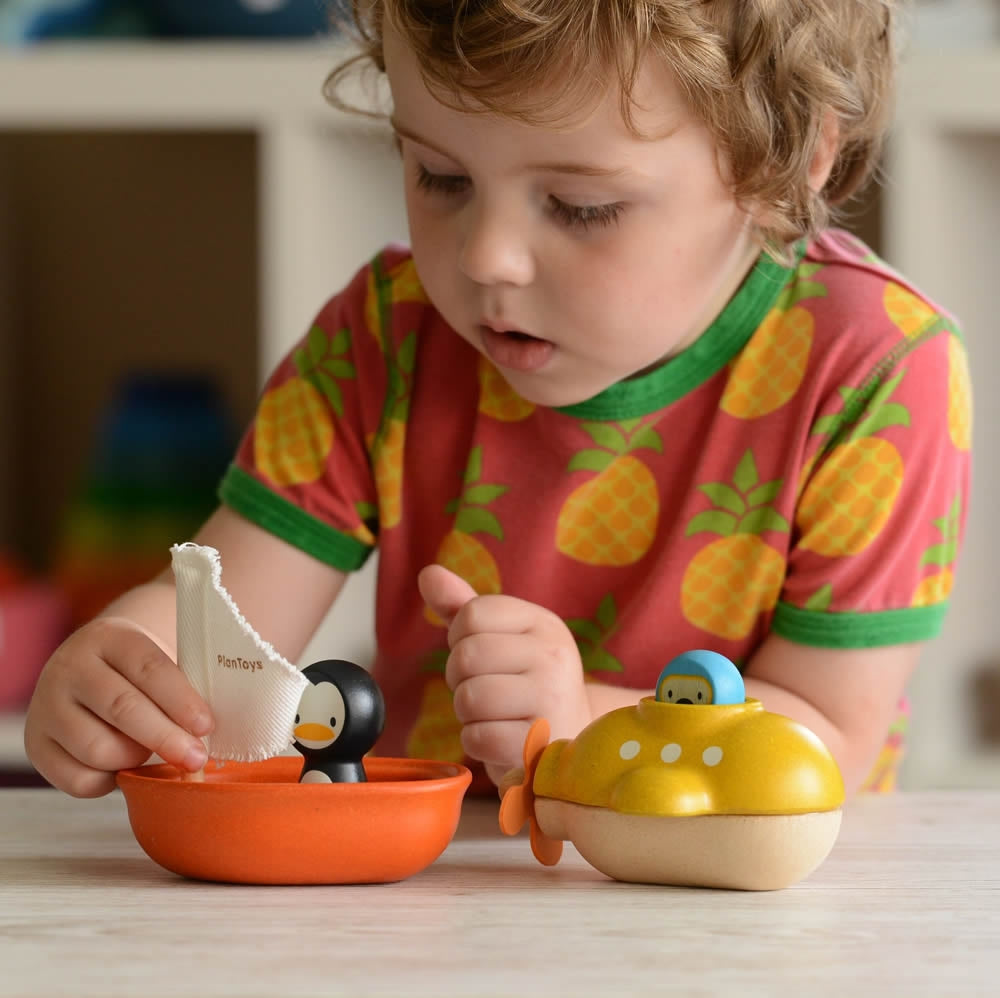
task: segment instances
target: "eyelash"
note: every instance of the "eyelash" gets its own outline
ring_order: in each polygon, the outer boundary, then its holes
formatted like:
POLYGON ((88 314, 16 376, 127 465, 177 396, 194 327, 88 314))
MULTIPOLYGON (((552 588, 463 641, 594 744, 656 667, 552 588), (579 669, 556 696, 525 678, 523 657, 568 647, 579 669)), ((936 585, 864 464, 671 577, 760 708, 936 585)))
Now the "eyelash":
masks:
MULTIPOLYGON (((566 227, 584 232, 594 228, 603 228, 617 223, 625 206, 619 202, 590 206, 578 206, 570 205, 550 195, 549 200, 550 210, 556 219, 566 227)), ((456 175, 434 174, 418 163, 416 182, 419 189, 428 193, 449 196, 454 196, 465 192, 470 184, 467 177, 456 175)))

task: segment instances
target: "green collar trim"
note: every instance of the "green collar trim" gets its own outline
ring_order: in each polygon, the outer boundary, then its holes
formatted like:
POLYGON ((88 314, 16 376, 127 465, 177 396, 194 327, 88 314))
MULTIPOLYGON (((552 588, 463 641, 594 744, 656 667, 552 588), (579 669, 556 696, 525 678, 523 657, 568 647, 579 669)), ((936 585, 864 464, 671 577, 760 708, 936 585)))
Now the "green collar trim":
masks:
POLYGON ((765 253, 761 254, 753 269, 719 315, 696 341, 675 357, 645 375, 617 382, 590 399, 556 410, 572 417, 590 420, 622 420, 638 418, 670 405, 712 377, 738 353, 757 329, 787 283, 805 251, 804 242, 797 246, 795 264, 790 268, 778 263, 765 253))

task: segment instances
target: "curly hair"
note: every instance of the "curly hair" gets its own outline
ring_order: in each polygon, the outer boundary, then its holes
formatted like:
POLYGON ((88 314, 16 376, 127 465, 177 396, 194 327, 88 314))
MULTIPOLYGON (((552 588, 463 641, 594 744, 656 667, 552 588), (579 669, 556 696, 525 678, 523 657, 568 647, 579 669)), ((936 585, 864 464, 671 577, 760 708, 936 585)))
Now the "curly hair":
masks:
POLYGON ((617 84, 624 121, 635 133, 633 88, 645 58, 661 59, 674 75, 694 114, 708 127, 727 165, 735 198, 762 208, 764 242, 775 255, 786 256, 788 245, 825 227, 833 209, 859 190, 875 170, 890 117, 896 65, 895 0, 351 0, 362 52, 333 70, 323 90, 337 107, 353 110, 337 96, 338 84, 361 61, 383 70, 382 27, 389 22, 416 54, 424 79, 440 100, 462 110, 480 108, 531 124, 558 124, 549 97, 555 88, 581 107, 617 84), (809 186, 809 169, 825 125, 830 119, 836 124, 837 150, 830 176, 818 193, 809 186))

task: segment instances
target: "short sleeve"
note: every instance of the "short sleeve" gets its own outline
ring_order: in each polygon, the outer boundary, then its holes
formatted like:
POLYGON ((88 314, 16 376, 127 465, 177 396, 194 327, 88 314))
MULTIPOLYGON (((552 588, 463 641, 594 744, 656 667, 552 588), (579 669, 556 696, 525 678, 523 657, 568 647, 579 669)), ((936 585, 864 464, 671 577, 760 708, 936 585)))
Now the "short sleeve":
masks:
POLYGON ((850 648, 917 642, 936 637, 943 622, 965 525, 969 490, 971 439, 971 386, 965 348, 955 325, 948 318, 941 317, 891 354, 859 385, 838 385, 812 426, 810 455, 801 478, 786 578, 771 626, 780 636, 809 645, 850 648))
POLYGON ((378 496, 369 449, 382 421, 387 382, 378 329, 371 329, 373 312, 371 267, 366 267, 319 312, 308 331, 283 359, 265 384, 253 418, 219 490, 221 502, 270 532, 344 572, 360 568, 375 545, 378 528, 378 496))

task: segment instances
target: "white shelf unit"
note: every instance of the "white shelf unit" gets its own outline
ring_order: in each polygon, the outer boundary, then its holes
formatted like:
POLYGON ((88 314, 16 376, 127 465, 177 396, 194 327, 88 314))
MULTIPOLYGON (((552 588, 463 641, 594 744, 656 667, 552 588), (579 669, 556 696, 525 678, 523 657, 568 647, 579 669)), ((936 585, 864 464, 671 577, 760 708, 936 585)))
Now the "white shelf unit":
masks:
POLYGON ((1000 420, 1000 339, 997 334, 998 233, 1000 229, 1000 47, 967 50, 920 51, 907 60, 894 132, 889 149, 886 185, 883 194, 885 253, 891 262, 960 318, 970 351, 974 388, 975 451, 972 496, 967 538, 949 616, 941 638, 928 647, 911 687, 915 714, 908 778, 910 785, 955 787, 1000 786, 1000 751, 977 746, 970 721, 972 672, 1000 659, 1000 624, 992 599, 1000 589, 1000 524, 996 518, 1000 491, 1000 452, 993 439, 1000 420))
MULTIPOLYGON (((369 119, 336 111, 321 96, 321 86, 329 70, 350 51, 343 42, 230 44, 172 43, 50 45, 0 54, 0 130, 161 130, 250 131, 258 137, 261 329, 258 340, 260 372, 268 372, 324 299, 355 271, 365 254, 392 238, 405 238, 405 220, 395 157, 390 154, 389 129, 369 119)), ((360 85, 345 92, 362 104, 370 100, 360 85)))
MULTIPOLYGON (((71 130, 75 129, 249 131, 258 137, 259 302, 258 371, 263 377, 327 295, 348 278, 366 254, 390 239, 406 236, 397 165, 384 127, 330 109, 319 93, 325 74, 348 50, 336 42, 287 44, 99 43, 44 47, 0 54, 0 130, 71 130)), ((991 519, 1000 485, 1000 461, 986 434, 1000 422, 1000 343, 993 334, 993 288, 998 261, 995 233, 1000 230, 1000 52, 986 50, 913 54, 907 62, 884 196, 886 256, 960 315, 967 329, 977 383, 978 452, 972 514, 960 580, 944 635, 928 649, 913 686, 916 713, 908 781, 911 786, 1000 785, 1000 756, 976 751, 966 732, 968 673, 1000 652, 1000 631, 987 600, 1000 588, 994 553, 1000 546, 1000 532, 991 519)), ((350 585, 311 647, 366 658, 371 631, 371 565, 350 585)), ((18 719, 2 719, 0 752, 20 758, 18 719)))

